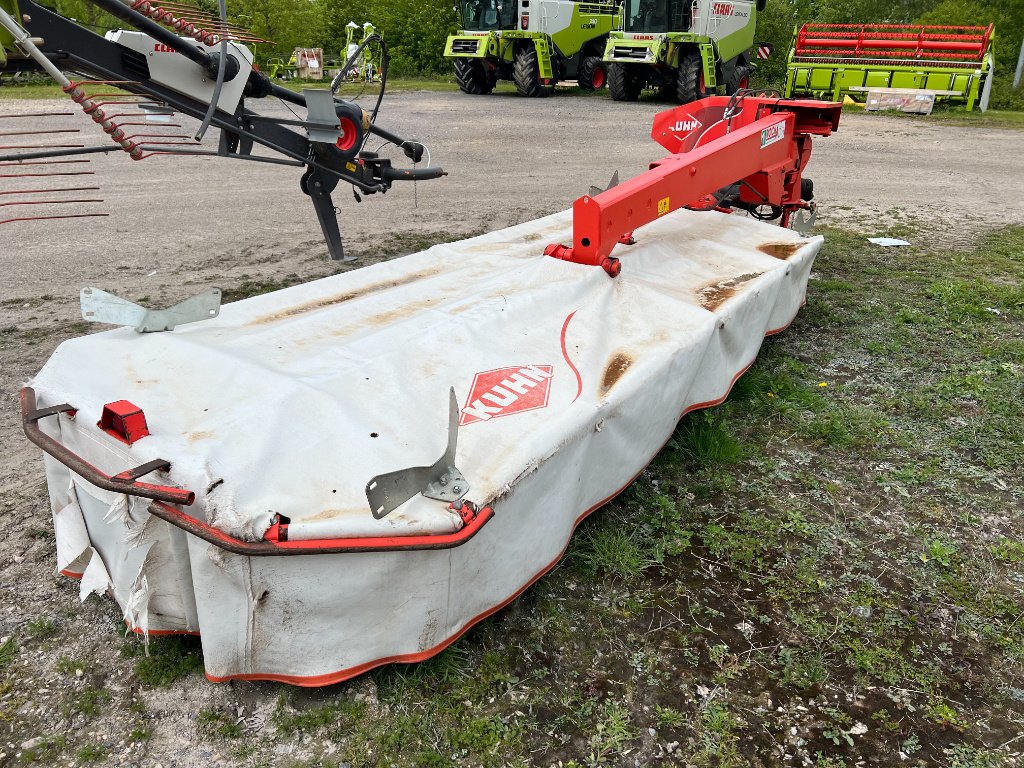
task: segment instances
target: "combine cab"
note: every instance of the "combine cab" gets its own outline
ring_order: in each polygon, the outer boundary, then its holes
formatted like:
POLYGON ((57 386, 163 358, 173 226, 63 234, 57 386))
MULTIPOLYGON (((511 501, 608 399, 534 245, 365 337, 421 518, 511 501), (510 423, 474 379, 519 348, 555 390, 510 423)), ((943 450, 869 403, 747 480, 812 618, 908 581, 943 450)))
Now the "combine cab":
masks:
POLYGON ((608 35, 617 24, 617 5, 612 2, 582 3, 553 0, 466 0, 460 4, 464 31, 448 38, 444 56, 455 59, 456 78, 462 91, 471 94, 486 94, 493 90, 498 80, 513 80, 520 94, 526 96, 548 96, 560 80, 573 79, 586 91, 604 87, 607 79, 602 57, 608 35))
POLYGON ((993 27, 965 27, 945 26, 804 24, 796 34, 788 65, 786 96, 813 95, 838 100, 847 95, 856 100, 864 100, 867 92, 877 90, 925 91, 949 103, 966 104, 968 111, 978 104, 983 111, 987 109, 994 65, 993 27))
POLYGON ((748 86, 753 67, 749 53, 753 43, 757 11, 763 10, 765 1, 734 0, 727 2, 702 0, 626 0, 621 27, 610 34, 603 58, 609 67, 609 85, 613 98, 618 101, 635 101, 645 87, 657 88, 666 96, 674 97, 682 104, 716 94, 723 85, 728 96, 748 86))

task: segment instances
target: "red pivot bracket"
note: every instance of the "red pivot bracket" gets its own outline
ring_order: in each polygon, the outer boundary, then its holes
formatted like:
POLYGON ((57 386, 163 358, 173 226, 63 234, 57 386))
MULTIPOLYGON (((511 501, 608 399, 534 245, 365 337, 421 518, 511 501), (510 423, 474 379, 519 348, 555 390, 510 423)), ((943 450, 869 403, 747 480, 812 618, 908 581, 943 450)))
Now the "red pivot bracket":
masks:
POLYGON ((621 263, 617 258, 611 257, 605 257, 598 263, 583 260, 576 258, 572 247, 559 244, 550 244, 544 249, 544 254, 551 257, 576 263, 602 267, 612 279, 621 273, 621 263))
POLYGON ((142 438, 150 434, 143 409, 126 400, 121 400, 104 405, 100 420, 97 425, 101 430, 123 442, 130 445, 142 438))

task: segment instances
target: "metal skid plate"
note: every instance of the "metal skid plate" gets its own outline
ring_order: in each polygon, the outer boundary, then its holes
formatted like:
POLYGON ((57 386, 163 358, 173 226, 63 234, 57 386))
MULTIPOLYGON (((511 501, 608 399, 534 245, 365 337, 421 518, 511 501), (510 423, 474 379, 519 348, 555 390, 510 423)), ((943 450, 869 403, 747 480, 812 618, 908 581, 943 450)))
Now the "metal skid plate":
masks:
POLYGON ((366 496, 374 518, 381 519, 419 493, 429 498, 449 502, 453 502, 463 498, 469 489, 469 485, 462 473, 454 465, 457 446, 459 407, 453 387, 450 391, 450 406, 447 449, 440 459, 430 466, 412 467, 376 476, 366 485, 366 496))
POLYGON ((133 327, 141 333, 173 330, 176 326, 216 317, 220 312, 221 290, 215 288, 201 293, 164 310, 151 310, 100 289, 88 287, 82 289, 80 296, 82 316, 86 321, 133 327))

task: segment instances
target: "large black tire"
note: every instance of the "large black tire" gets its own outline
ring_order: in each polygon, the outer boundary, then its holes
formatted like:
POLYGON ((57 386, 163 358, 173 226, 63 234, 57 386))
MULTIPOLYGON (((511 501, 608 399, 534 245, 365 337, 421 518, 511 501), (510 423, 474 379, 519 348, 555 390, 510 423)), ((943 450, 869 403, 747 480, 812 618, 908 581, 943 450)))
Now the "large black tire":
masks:
POLYGON ((749 88, 749 83, 751 68, 738 63, 726 87, 726 95, 732 95, 740 90, 749 88))
POLYGON ((533 44, 528 42, 528 44, 520 47, 515 54, 513 77, 518 93, 523 96, 532 97, 544 97, 550 95, 554 86, 541 84, 539 74, 539 66, 536 48, 533 44))
POLYGON ((608 69, 608 79, 610 92, 614 101, 637 101, 643 87, 643 82, 633 68, 627 65, 612 63, 608 69))
POLYGON ((479 60, 465 59, 455 59, 455 76, 460 89, 467 94, 478 95, 490 93, 494 87, 494 82, 489 75, 483 62, 479 60))
POLYGON ((703 61, 699 51, 694 48, 683 53, 680 63, 676 86, 676 95, 679 103, 685 104, 704 98, 708 96, 703 73, 703 61))
POLYGON ((599 90, 607 84, 608 79, 606 66, 600 56, 589 56, 584 58, 580 65, 577 75, 577 82, 579 87, 587 91, 599 90))

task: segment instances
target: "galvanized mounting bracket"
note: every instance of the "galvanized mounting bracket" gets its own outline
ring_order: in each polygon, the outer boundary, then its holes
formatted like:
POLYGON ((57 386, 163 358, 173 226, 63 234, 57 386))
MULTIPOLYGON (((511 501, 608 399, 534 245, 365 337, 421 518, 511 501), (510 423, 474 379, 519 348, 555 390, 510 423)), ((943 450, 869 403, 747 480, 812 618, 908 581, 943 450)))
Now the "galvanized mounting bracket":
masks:
POLYGON ((617 169, 613 174, 607 187, 602 189, 602 188, 594 186, 590 186, 589 191, 590 195, 593 196, 619 185, 619 173, 617 169))
POLYGON ((440 459, 430 466, 412 467, 376 476, 370 480, 366 487, 366 495, 373 517, 381 519, 419 493, 429 498, 441 501, 453 502, 463 498, 470 488, 464 476, 455 466, 458 431, 459 407, 453 387, 450 391, 449 423, 447 449, 440 459))
POLYGON ((800 234, 805 236, 809 234, 816 220, 817 214, 817 205, 813 202, 809 204, 809 214, 806 209, 798 209, 795 213, 792 219, 792 228, 800 234))
POLYGON ((176 326, 216 317, 220 311, 221 291, 215 288, 196 295, 164 310, 151 310, 97 288, 82 288, 80 296, 82 316, 85 321, 133 327, 141 333, 173 330, 176 326))
POLYGON ((340 135, 339 121, 336 113, 334 96, 329 90, 309 89, 304 89, 303 93, 306 103, 308 114, 308 120, 305 126, 311 141, 332 144, 336 143, 340 135))

